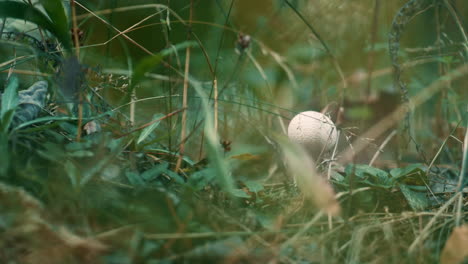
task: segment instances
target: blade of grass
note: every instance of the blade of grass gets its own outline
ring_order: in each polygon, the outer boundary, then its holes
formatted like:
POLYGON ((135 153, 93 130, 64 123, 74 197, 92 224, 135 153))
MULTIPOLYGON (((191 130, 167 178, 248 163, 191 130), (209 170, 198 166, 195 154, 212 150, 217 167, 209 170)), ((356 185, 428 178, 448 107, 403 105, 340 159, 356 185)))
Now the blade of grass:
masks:
MULTIPOLYGON (((56 30, 58 39, 60 39, 66 50, 71 50, 71 40, 69 28, 69 24, 65 8, 63 5, 63 1, 59 0, 40 0, 40 2, 44 8, 47 14, 53 23, 56 30)), ((72 5, 72 12, 74 12, 74 1, 71 1, 72 5)), ((80 47, 75 45, 75 47, 80 47)), ((76 27, 76 25, 73 26, 76 27)))
POLYGON ((161 121, 160 119, 164 116, 161 114, 155 114, 153 117, 153 121, 150 122, 148 126, 144 128, 139 137, 137 141, 137 145, 138 144, 145 140, 159 125, 161 121))
POLYGON ((16 76, 12 76, 9 80, 4 93, 1 97, 0 122, 1 120, 1 132, 6 133, 13 119, 14 113, 16 108, 18 104, 18 95, 17 91, 18 87, 18 80, 16 76))
POLYGON ((204 120, 205 127, 204 128, 204 138, 206 142, 206 146, 208 151, 208 159, 213 166, 216 170, 218 179, 221 186, 227 193, 232 194, 234 189, 234 181, 229 171, 227 163, 224 159, 224 155, 219 143, 220 141, 218 135, 214 129, 213 119, 213 114, 210 108, 209 98, 199 83, 189 78, 188 80, 199 96, 202 102, 201 103, 204 114, 205 119, 204 120))
POLYGON ((19 83, 18 82, 18 78, 14 76, 12 76, 9 80, 6 86, 5 92, 2 94, 1 99, 1 104, 0 119, 4 118, 7 112, 15 109, 18 103, 18 98, 17 91, 19 83))
MULTIPOLYGON (((185 67, 184 74, 183 93, 183 97, 182 106, 185 111, 183 111, 182 116, 181 133, 180 137, 181 143, 179 149, 179 156, 176 164, 175 171, 178 172, 181 166, 182 162, 182 158, 184 154, 185 148, 186 129, 187 115, 187 110, 186 112, 187 105, 188 85, 190 61, 190 47, 187 47, 186 50, 185 67)), ((189 30, 191 26, 191 21, 193 18, 193 0, 191 0, 190 3, 189 26, 189 30)), ((187 41, 190 41, 190 32, 187 36, 187 41)))

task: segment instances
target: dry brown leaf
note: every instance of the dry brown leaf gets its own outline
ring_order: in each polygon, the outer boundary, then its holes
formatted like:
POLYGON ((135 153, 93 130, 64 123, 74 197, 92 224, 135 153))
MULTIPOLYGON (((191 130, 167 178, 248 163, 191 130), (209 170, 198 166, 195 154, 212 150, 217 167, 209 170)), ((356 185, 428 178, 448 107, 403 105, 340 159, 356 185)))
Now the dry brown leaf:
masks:
POLYGON ((461 263, 468 258, 468 225, 462 225, 464 226, 457 227, 453 229, 452 233, 448 239, 445 245, 441 255, 440 262, 442 264, 454 264, 461 263))

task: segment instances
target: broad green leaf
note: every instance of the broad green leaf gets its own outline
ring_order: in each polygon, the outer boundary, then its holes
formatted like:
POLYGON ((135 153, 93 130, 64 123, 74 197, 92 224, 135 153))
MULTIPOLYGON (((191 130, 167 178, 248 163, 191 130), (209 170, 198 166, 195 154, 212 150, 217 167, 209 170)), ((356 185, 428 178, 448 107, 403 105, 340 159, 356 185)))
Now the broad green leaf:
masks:
POLYGON ((184 178, 183 178, 177 173, 173 171, 168 169, 168 170, 165 171, 164 174, 170 177, 175 182, 179 184, 183 184, 185 183, 184 178))
POLYGON ((425 185, 425 180, 426 176, 425 169, 426 171, 426 166, 422 164, 411 164, 406 167, 402 168, 396 168, 391 170, 390 173, 394 179, 396 181, 411 185, 425 185))
POLYGON ((0 18, 7 18, 7 17, 24 20, 31 22, 39 26, 39 27, 47 30, 55 36, 63 44, 66 49, 71 49, 71 40, 68 35, 65 35, 62 31, 61 27, 52 22, 46 15, 36 8, 31 5, 20 2, 14 1, 2 1, 0 4, 0 18))
POLYGON ((38 148, 36 151, 40 156, 48 160, 55 162, 62 162, 64 157, 66 157, 66 152, 65 152, 60 144, 56 144, 51 142, 47 142, 43 144, 42 143, 42 148, 38 148))
POLYGON ((65 145, 65 149, 68 151, 76 151, 81 150, 88 149, 92 147, 92 141, 83 141, 79 142, 72 142, 65 145))
POLYGON ((155 179, 159 176, 164 172, 168 170, 169 165, 170 164, 166 162, 162 162, 162 163, 155 166, 148 170, 147 170, 141 174, 141 178, 147 181, 150 181, 155 179))
POLYGON ((132 77, 132 82, 133 86, 140 82, 142 78, 143 78, 145 73, 149 71, 159 64, 162 61, 163 57, 160 53, 154 55, 143 58, 135 67, 132 77))
POLYGON ((395 168, 391 170, 390 171, 391 176, 395 178, 398 178, 406 176, 410 174, 416 173, 422 171, 422 170, 424 167, 424 165, 417 163, 413 164, 411 164, 403 168, 395 168))
POLYGON ((206 186, 212 182, 216 177, 216 170, 212 168, 209 168, 202 170, 194 173, 188 178, 187 185, 197 191, 201 190, 206 186))
POLYGON ((276 228, 275 223, 276 215, 270 215, 264 212, 259 211, 258 213, 257 211, 255 215, 257 220, 261 225, 261 226, 269 230, 273 230, 276 228))
POLYGON ((252 192, 256 193, 263 190, 264 188, 262 184, 260 182, 256 181, 245 181, 244 183, 247 188, 248 188, 250 192, 252 192))
MULTIPOLYGON (((177 156, 180 155, 176 152, 175 152, 160 148, 161 149, 147 149, 147 151, 151 152, 162 153, 173 156, 177 156)), ((195 166, 196 164, 196 162, 192 161, 189 157, 185 156, 182 157, 182 158, 184 162, 185 162, 191 167, 195 166)))
POLYGON ((12 76, 9 81, 7 85, 4 93, 1 97, 0 121, 1 126, 0 127, 0 131, 6 132, 12 123, 15 112, 18 105, 18 96, 17 92, 18 86, 18 79, 14 76, 12 76))
POLYGON ((374 186, 385 188, 389 188, 393 186, 392 179, 387 172, 377 168, 368 165, 362 164, 351 164, 346 167, 345 171, 348 178, 352 173, 356 176, 358 181, 374 186))
POLYGON ((157 165, 146 171, 142 173, 140 177, 146 181, 150 181, 155 179, 161 175, 163 174, 169 176, 171 179, 180 184, 183 184, 184 182, 183 178, 181 176, 169 169, 169 163, 167 162, 161 162, 163 163, 157 165))
POLYGON ((15 113, 15 109, 13 109, 5 113, 4 117, 0 120, 0 131, 2 132, 6 132, 10 126, 13 120, 15 113))
POLYGON ((147 127, 143 129, 137 141, 137 145, 138 144, 145 140, 159 125, 161 121, 160 120, 161 118, 165 116, 165 115, 158 113, 159 114, 155 114, 152 119, 152 124, 147 127))
POLYGON ((145 184, 143 180, 141 178, 139 174, 135 172, 127 171, 125 174, 126 177, 130 184, 134 185, 135 186, 144 186, 145 184))
POLYGON ((428 199, 426 195, 427 192, 420 192, 412 190, 408 185, 404 184, 400 184, 399 186, 402 193, 405 197, 412 209, 418 211, 425 209, 428 205, 429 203, 428 199))
POLYGON ((0 131, 0 177, 2 177, 6 176, 6 174, 10 165, 10 152, 8 146, 8 136, 0 131))
POLYGON ((335 171, 332 171, 331 178, 337 182, 342 183, 344 183, 346 180, 346 178, 342 175, 339 173, 335 171))
POLYGON ((7 85, 4 93, 1 97, 1 104, 0 119, 2 119, 3 120, 7 112, 14 110, 17 107, 18 103, 18 96, 17 92, 18 86, 18 79, 14 76, 12 76, 9 81, 7 85))
POLYGON ((243 198, 250 198, 250 195, 245 192, 244 190, 240 189, 233 189, 231 192, 232 195, 236 197, 243 198))
POLYGON ((79 169, 69 160, 68 159, 65 163, 64 168, 67 175, 73 187, 77 186, 78 181, 77 180, 79 173, 79 169))
POLYGON ((69 28, 69 23, 66 12, 65 8, 62 0, 39 0, 54 25, 56 32, 57 37, 62 43, 67 50, 71 50, 71 36, 69 28))

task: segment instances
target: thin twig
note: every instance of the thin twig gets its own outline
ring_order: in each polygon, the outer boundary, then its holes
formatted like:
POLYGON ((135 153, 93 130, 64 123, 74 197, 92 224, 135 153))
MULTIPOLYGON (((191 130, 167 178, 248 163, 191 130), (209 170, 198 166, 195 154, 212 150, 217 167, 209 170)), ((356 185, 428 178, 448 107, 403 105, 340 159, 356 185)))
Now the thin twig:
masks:
POLYGON ((397 130, 393 130, 382 143, 374 155, 369 163, 369 166, 373 166, 372 165, 378 157, 379 155, 391 139, 397 134, 397 130))
POLYGON ((372 77, 375 61, 375 49, 374 51, 376 41, 377 41, 378 22, 380 7, 380 0, 375 0, 374 12, 373 23, 372 21, 371 32, 371 45, 368 57, 367 70, 368 75, 367 78, 367 95, 366 93, 367 98, 369 98, 371 93, 372 83, 372 77))
POLYGON ((88 12, 101 21, 105 24, 109 26, 123 37, 138 47, 146 53, 150 55, 154 55, 154 53, 150 51, 141 45, 121 31, 100 17, 95 13, 87 8, 83 5, 78 2, 79 1, 74 1, 74 2, 86 11, 88 12))
MULTIPOLYGON (((76 16, 75 0, 71 0, 71 4, 72 22, 73 26, 72 30, 73 34, 73 39, 75 46, 75 55, 77 59, 78 60, 79 60, 80 52, 80 48, 78 36, 78 30, 76 16)), ((81 89, 79 89, 79 93, 78 114, 78 119, 77 130, 76 141, 80 141, 81 139, 81 135, 83 112, 83 95, 81 89)))
MULTIPOLYGON (((179 156, 176 164, 175 171, 178 172, 181 166, 184 153, 185 149, 185 144, 184 140, 186 137, 186 133, 187 111, 186 112, 187 104, 188 91, 189 79, 190 54, 191 50, 189 45, 186 49, 185 68, 184 75, 183 94, 183 98, 182 107, 185 109, 182 114, 181 133, 180 137, 181 141, 179 151, 179 156)), ((193 17, 193 0, 191 0, 190 5, 189 25, 188 26, 191 32, 191 21, 193 17)), ((189 41, 191 36, 190 32, 189 32, 187 36, 187 41, 189 41)))

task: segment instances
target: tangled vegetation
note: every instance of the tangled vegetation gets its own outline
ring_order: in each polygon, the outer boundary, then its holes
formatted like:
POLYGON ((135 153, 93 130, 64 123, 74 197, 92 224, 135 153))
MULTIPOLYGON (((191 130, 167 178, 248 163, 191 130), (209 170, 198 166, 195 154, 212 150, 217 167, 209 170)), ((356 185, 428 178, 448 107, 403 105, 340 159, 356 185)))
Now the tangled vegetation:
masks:
POLYGON ((464 85, 468 80, 467 3, 458 0, 360 1, 329 0, 307 1, 300 0, 126 1, 76 0, 0 0, 0 263, 11 263, 400 263, 466 263, 468 256, 468 196, 468 91, 464 85), (297 113, 314 110, 333 120, 333 146, 317 151, 295 143, 287 137, 288 123, 297 113))

